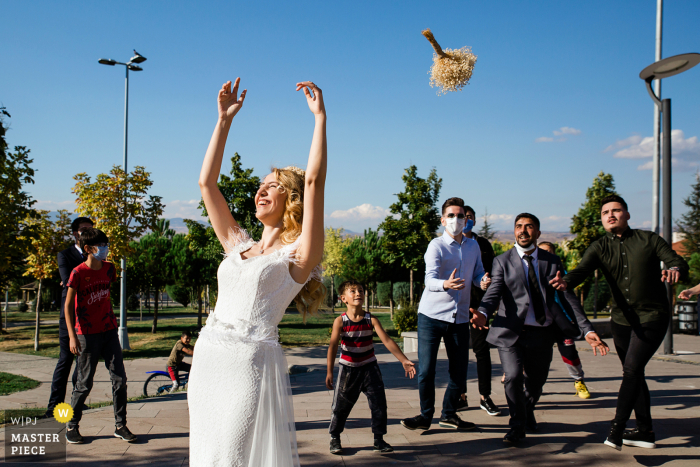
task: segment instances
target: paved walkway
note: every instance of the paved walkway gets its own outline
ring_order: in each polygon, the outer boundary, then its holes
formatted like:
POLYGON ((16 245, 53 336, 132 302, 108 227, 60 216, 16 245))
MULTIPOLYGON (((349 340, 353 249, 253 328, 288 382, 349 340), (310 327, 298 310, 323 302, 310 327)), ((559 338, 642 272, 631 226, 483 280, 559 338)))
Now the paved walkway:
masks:
MULTIPOLYGON (((328 427, 332 394, 324 388, 326 348, 299 348, 286 350, 288 362, 299 370, 318 370, 291 376, 300 457, 302 466, 466 466, 560 466, 566 464, 581 466, 635 465, 650 466, 698 466, 700 458, 700 336, 675 335, 678 353, 671 361, 660 355, 647 366, 647 379, 652 395, 653 413, 658 440, 657 449, 624 448, 620 453, 602 444, 613 416, 620 379, 620 365, 616 356, 594 357, 591 352, 580 352, 592 398, 586 401, 573 396, 573 384, 556 352, 548 383, 536 411, 540 432, 527 438, 522 446, 505 448, 501 440, 508 428, 508 416, 491 417, 476 407, 461 413, 462 418, 476 423, 481 430, 474 433, 459 433, 439 428, 436 423, 428 432, 412 432, 400 426, 399 419, 418 414, 419 401, 416 381, 405 379, 401 366, 382 348, 377 348, 386 386, 389 409, 389 432, 385 439, 395 447, 395 453, 384 455, 374 454, 366 398, 362 395, 351 415, 342 439, 346 454, 341 457, 328 454, 328 427)), ((89 439, 87 444, 67 447, 70 466, 149 465, 188 466, 188 416, 186 394, 181 393, 129 404, 128 412, 129 428, 141 438, 138 444, 130 445, 113 437, 112 407, 85 412, 80 431, 89 439)), ((0 353, 0 370, 29 376, 50 375, 53 359, 0 353)), ((140 392, 143 370, 163 366, 165 358, 128 362, 130 395, 140 392)), ((26 400, 46 401, 37 391, 47 391, 44 383, 38 389, 0 398, 0 407, 26 400)), ((501 370, 497 353, 493 350, 493 400, 505 409, 505 400, 499 378, 501 370)), ((468 389, 470 404, 475 406, 478 398, 475 363, 469 365, 468 389)), ((438 401, 443 396, 446 383, 447 361, 442 351, 438 367, 438 401)), ((107 396, 97 384, 93 401, 107 396)), ((105 376, 98 371, 98 380, 105 376)))

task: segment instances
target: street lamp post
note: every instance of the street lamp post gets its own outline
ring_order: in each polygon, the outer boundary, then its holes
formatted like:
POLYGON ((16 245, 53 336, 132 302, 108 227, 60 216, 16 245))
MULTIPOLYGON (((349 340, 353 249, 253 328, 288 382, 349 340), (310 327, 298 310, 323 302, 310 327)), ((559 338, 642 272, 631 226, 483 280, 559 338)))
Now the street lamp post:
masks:
MULTIPOLYGON (((112 59, 99 59, 98 63, 109 66, 120 65, 124 65, 126 70, 125 83, 124 132, 123 163, 123 171, 127 174, 128 136, 128 104, 129 82, 129 71, 142 71, 141 67, 136 65, 143 62, 147 59, 134 50, 134 56, 126 63, 119 62, 112 59)), ((126 257, 122 257, 121 261, 120 306, 120 319, 118 331, 118 335, 122 350, 130 350, 126 323, 127 319, 126 306, 126 257)))
MULTIPOLYGON (((654 92, 651 85, 653 81, 676 75, 685 71, 700 63, 700 54, 692 53, 673 56, 654 63, 646 67, 639 75, 646 83, 647 91, 662 113, 662 167, 663 189, 663 238, 672 246, 672 193, 671 186, 672 180, 671 119, 671 100, 667 98, 660 101, 654 92)), ((666 283, 669 306, 669 327, 664 340, 664 355, 673 354, 673 300, 674 296, 672 284, 666 283)))

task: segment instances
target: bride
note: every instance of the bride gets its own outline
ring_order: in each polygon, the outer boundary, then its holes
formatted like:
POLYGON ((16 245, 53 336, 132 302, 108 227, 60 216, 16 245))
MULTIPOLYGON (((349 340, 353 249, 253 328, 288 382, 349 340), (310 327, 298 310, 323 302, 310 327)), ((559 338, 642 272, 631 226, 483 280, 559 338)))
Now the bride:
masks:
POLYGON ((246 89, 238 97, 239 77, 232 86, 230 81, 224 84, 218 95, 218 120, 204 159, 199 181, 202 196, 214 230, 225 251, 225 257, 218 269, 219 292, 216 307, 201 332, 195 348, 189 381, 188 400, 190 419, 190 466, 229 466, 282 467, 299 465, 290 385, 285 357, 279 344, 277 326, 290 302, 294 299, 301 312, 316 311, 325 294, 319 274, 324 242, 323 217, 327 158, 326 115, 321 90, 311 81, 297 83, 296 90, 303 90, 309 107, 315 118, 315 126, 306 172, 296 167, 276 168, 263 180, 255 196, 256 216, 264 226, 261 240, 256 243, 239 227, 217 185, 226 140, 234 117, 244 104, 246 89))

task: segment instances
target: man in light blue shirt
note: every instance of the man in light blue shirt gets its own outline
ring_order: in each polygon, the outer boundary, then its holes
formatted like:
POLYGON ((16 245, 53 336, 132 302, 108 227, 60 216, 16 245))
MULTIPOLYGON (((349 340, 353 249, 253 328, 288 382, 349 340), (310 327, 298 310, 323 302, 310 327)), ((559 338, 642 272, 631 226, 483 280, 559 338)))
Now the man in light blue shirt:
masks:
POLYGON ((449 362, 449 382, 443 401, 443 407, 439 423, 441 427, 464 431, 477 429, 473 423, 462 421, 456 414, 458 400, 466 391, 466 381, 468 360, 470 315, 469 311, 471 287, 464 285, 472 283, 485 291, 491 280, 482 265, 480 248, 477 242, 462 235, 465 222, 464 200, 450 197, 443 205, 441 222, 445 229, 443 235, 432 240, 425 254, 426 269, 425 288, 418 308, 418 343, 419 373, 418 378, 421 407, 421 415, 402 420, 400 424, 409 429, 429 429, 435 410, 435 374, 440 341, 444 340, 449 362))

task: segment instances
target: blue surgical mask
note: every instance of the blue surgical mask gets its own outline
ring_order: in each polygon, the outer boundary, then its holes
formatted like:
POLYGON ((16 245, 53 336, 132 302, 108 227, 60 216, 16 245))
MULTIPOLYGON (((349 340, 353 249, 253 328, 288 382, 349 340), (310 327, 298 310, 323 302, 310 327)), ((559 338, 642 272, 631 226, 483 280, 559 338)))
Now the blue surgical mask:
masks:
POLYGON ((472 219, 467 219, 465 226, 462 231, 465 234, 469 233, 472 231, 474 224, 474 220, 472 219))
POLYGON ((93 257, 98 260, 103 261, 107 259, 109 252, 109 247, 108 245, 106 246, 97 246, 97 252, 93 253, 93 257))

